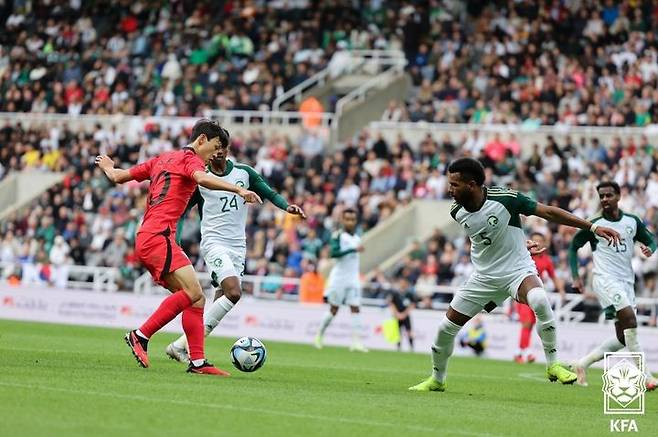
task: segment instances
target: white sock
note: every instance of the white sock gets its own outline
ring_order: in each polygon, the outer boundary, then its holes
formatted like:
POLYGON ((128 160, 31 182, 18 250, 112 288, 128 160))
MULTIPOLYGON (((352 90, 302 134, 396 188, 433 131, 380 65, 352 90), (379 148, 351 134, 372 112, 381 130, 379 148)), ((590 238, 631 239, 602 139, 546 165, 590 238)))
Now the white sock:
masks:
POLYGON ((329 310, 325 315, 321 323, 320 329, 318 335, 322 337, 324 334, 327 328, 331 322, 333 320, 334 316, 329 310))
POLYGON ((192 364, 197 367, 201 365, 205 362, 205 359, 199 359, 197 360, 192 360, 192 364))
MULTIPOLYGON (((643 352, 641 345, 639 343, 637 336, 637 328, 628 328, 623 331, 626 347, 630 352, 643 352)), ((653 377, 651 373, 645 368, 645 375, 649 378, 653 377)))
POLYGON ((236 305, 228 299, 225 295, 223 295, 213 303, 204 315, 205 334, 206 336, 216 328, 216 327, 227 313, 236 305))
POLYGON ((587 368, 594 363, 599 361, 603 359, 606 352, 615 352, 625 347, 615 336, 606 340, 594 349, 588 354, 582 358, 578 361, 578 365, 582 367, 587 368))
MULTIPOLYGON (((208 336, 220 322, 223 318, 235 305, 234 303, 229 300, 226 296, 222 296, 214 302, 209 309, 205 312, 204 317, 205 335, 208 336)), ((186 336, 184 334, 172 343, 177 349, 187 349, 187 343, 186 336)))
POLYGON ((557 351, 556 328, 552 309, 548 300, 544 289, 539 286, 528 291, 526 298, 529 306, 532 308, 537 318, 536 330, 542 342, 546 359, 547 367, 557 362, 557 351))
POLYGON ((149 338, 142 333, 141 330, 137 329, 136 332, 136 334, 144 339, 149 340, 149 338))
POLYGON ((431 347, 432 351, 433 377, 439 382, 444 383, 446 378, 447 362, 453 351, 455 338, 461 327, 448 319, 444 318, 439 326, 435 344, 431 347))
POLYGON ((362 329, 361 314, 359 313, 352 313, 351 319, 352 325, 352 337, 353 343, 361 343, 361 333, 362 329))

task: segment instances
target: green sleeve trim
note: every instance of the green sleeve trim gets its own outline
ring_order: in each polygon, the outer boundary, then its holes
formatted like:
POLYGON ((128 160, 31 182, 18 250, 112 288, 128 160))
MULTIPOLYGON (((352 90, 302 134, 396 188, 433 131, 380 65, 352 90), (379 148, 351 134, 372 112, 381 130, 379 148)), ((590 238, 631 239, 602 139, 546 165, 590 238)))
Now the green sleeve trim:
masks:
POLYGON ((650 248, 652 251, 656 251, 657 246, 656 244, 655 237, 649 230, 640 218, 636 216, 631 214, 626 214, 636 220, 637 228, 636 233, 634 237, 634 241, 638 241, 643 244, 650 248))
POLYGON ((340 232, 336 232, 332 237, 330 241, 330 258, 339 258, 344 256, 348 254, 356 252, 356 249, 352 249, 340 250, 340 232))
POLYGON ((457 221, 457 220, 456 216, 458 212, 462 207, 462 206, 456 203, 454 203, 451 205, 450 214, 455 221, 457 221))
POLYGON ((202 218, 203 202, 203 198, 201 194, 199 189, 197 188, 191 197, 187 205, 185 210, 179 219, 176 229, 176 243, 180 245, 181 243, 181 236, 187 215, 192 210, 194 206, 198 206, 199 217, 202 218))
POLYGON ((577 253, 579 249, 589 242, 593 251, 596 249, 597 240, 594 234, 588 230, 580 230, 575 235, 570 244, 568 251, 568 259, 572 277, 576 278, 579 274, 578 269, 578 255, 577 253))
POLYGON ((257 171, 248 165, 240 164, 235 164, 235 167, 246 171, 249 175, 249 189, 253 191, 263 199, 267 199, 280 209, 287 210, 289 204, 285 198, 272 189, 257 171))

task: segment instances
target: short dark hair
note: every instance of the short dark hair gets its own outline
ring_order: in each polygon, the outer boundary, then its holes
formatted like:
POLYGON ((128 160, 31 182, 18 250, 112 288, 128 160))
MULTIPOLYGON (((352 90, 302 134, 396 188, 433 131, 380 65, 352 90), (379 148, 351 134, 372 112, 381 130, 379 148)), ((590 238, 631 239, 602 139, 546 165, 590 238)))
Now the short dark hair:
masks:
POLYGON ((194 142, 203 133, 209 141, 217 137, 218 137, 221 144, 224 146, 228 145, 230 140, 230 136, 227 130, 220 126, 217 122, 207 119, 200 119, 195 124, 191 132, 190 142, 194 142))
POLYGON ((614 181, 604 181, 599 184, 596 188, 598 194, 598 192, 601 188, 612 187, 615 192, 618 196, 621 192, 620 187, 618 183, 614 181))
POLYGON ((474 181, 479 186, 483 186, 485 179, 485 173, 484 168, 481 162, 473 158, 464 157, 455 160, 451 162, 448 168, 448 173, 460 173, 463 178, 474 181))

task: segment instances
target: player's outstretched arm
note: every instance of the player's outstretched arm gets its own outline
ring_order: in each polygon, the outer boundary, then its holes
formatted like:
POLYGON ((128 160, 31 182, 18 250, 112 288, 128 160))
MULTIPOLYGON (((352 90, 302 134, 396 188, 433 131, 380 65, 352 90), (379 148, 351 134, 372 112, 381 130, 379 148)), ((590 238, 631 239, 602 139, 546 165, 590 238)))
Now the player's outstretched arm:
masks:
POLYGON ((246 170, 249 175, 249 187, 263 199, 267 199, 277 207, 291 214, 300 216, 303 220, 307 218, 305 213, 301 207, 297 205, 288 203, 286 199, 269 186, 267 182, 263 178, 256 170, 249 166, 244 165, 240 165, 240 168, 246 170))
POLYGON ((568 249, 568 260, 572 276, 572 287, 583 294, 584 290, 583 283, 579 276, 578 255, 577 253, 579 249, 589 242, 591 245, 595 245, 597 240, 595 238, 592 232, 588 230, 581 230, 577 232, 572 240, 568 249))
POLYGON ((243 198, 247 203, 262 203, 261 198, 255 193, 230 183, 226 182, 215 176, 202 171, 195 171, 193 176, 198 185, 199 185, 212 190, 218 190, 232 192, 243 198))
POLYGON ((612 229, 594 224, 587 220, 582 219, 560 208, 537 203, 536 209, 534 215, 541 217, 550 222, 569 226, 590 231, 595 234, 607 240, 609 244, 617 245, 620 241, 620 236, 618 232, 612 229))
POLYGON ((121 184, 133 180, 133 178, 129 170, 114 168, 114 162, 109 156, 105 155, 101 155, 96 157, 95 162, 103 171, 111 182, 121 184))

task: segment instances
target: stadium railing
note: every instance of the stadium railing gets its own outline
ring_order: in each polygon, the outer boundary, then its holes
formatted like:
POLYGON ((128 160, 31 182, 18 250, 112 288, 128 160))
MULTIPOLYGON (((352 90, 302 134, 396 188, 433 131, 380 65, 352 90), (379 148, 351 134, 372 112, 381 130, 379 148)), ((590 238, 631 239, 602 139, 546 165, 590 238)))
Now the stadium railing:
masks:
POLYGON ((120 291, 118 284, 120 273, 118 269, 110 267, 97 267, 76 265, 50 266, 46 269, 44 265, 27 262, 1 262, 0 267, 0 277, 5 283, 12 284, 17 283, 14 278, 18 278, 20 284, 36 284, 40 285, 55 284, 71 289, 104 292, 115 292, 120 291))
MULTIPOLYGON (((27 128, 48 128, 65 126, 72 130, 90 133, 99 125, 104 129, 110 130, 115 129, 129 141, 136 142, 140 140, 140 136, 146 133, 145 129, 148 124, 158 124, 171 131, 173 135, 178 135, 182 130, 191 128, 200 117, 149 116, 103 115, 93 115, 89 114, 77 115, 41 113, 16 113, 0 112, 0 126, 20 124, 27 128)), ((328 133, 324 136, 328 138, 331 129, 336 121, 336 116, 332 113, 317 113, 307 114, 299 112, 277 111, 237 111, 214 110, 204 114, 205 117, 211 117, 220 121, 230 130, 237 129, 241 132, 259 130, 264 127, 280 129, 282 133, 287 133, 294 139, 304 133, 304 122, 311 119, 328 133)))
POLYGON ((446 135, 455 144, 460 144, 464 135, 472 134, 476 131, 481 134, 485 142, 493 138, 495 134, 503 135, 502 140, 506 142, 508 134, 514 134, 521 147, 522 156, 531 153, 533 143, 544 147, 550 135, 562 146, 566 137, 571 137, 572 145, 579 146, 581 137, 590 140, 596 137, 603 146, 608 146, 614 137, 618 137, 623 140, 630 136, 637 140, 644 134, 654 144, 658 139, 658 125, 650 125, 643 127, 574 126, 566 125, 552 125, 530 126, 519 124, 489 124, 455 123, 404 122, 384 121, 373 121, 368 126, 368 130, 373 134, 381 134, 386 141, 395 143, 401 135, 413 149, 417 149, 422 140, 429 134, 437 141, 441 141, 446 135))

